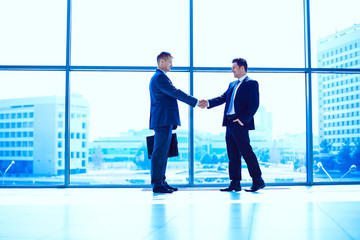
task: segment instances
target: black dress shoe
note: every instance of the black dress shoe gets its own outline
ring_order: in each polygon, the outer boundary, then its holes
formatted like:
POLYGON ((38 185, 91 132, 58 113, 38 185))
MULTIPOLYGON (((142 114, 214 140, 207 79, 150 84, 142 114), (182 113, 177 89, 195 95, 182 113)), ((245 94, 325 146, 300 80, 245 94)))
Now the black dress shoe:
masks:
POLYGON ((222 189, 220 189, 220 191, 225 192, 229 192, 233 191, 238 192, 236 191, 241 191, 241 188, 240 181, 231 181, 231 182, 229 186, 229 187, 222 189))
POLYGON ((173 193, 173 190, 169 189, 162 185, 154 187, 153 188, 153 192, 156 193, 173 193))
POLYGON ((165 182, 164 183, 163 185, 167 188, 173 191, 178 191, 178 188, 174 187, 173 187, 167 184, 169 183, 165 182))
POLYGON ((231 187, 229 186, 228 188, 220 189, 220 191, 225 192, 229 192, 233 191, 238 192, 236 191, 241 191, 241 187, 237 188, 238 187, 231 187))
POLYGON ((254 184, 249 188, 251 189, 247 189, 244 191, 251 192, 255 192, 259 190, 259 189, 263 189, 265 187, 265 183, 263 179, 261 177, 258 181, 252 183, 254 184))

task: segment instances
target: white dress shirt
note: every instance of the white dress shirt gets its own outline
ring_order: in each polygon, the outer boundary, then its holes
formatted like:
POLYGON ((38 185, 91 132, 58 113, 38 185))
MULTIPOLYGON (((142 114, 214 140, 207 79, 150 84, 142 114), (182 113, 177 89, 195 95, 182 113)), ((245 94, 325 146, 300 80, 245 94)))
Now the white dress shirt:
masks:
MULTIPOLYGON (((235 92, 235 96, 233 97, 233 101, 235 100, 236 94, 239 87, 242 83, 243 81, 247 76, 248 75, 245 75, 239 79, 238 80, 239 82, 236 87, 235 92)), ((228 110, 227 114, 230 115, 235 114, 234 106, 234 102, 232 105, 232 108, 228 110)))

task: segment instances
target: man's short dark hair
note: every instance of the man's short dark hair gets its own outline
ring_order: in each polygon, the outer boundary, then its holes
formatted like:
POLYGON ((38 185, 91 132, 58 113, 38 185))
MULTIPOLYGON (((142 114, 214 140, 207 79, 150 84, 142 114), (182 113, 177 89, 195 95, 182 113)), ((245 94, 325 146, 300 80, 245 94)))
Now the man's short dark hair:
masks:
POLYGON ((167 52, 161 52, 157 57, 157 61, 158 65, 160 61, 162 59, 166 60, 169 56, 170 57, 172 58, 171 54, 167 52))
POLYGON ((242 58, 236 58, 232 60, 232 63, 235 63, 236 62, 239 67, 245 66, 244 67, 246 73, 247 71, 248 65, 246 60, 242 58))

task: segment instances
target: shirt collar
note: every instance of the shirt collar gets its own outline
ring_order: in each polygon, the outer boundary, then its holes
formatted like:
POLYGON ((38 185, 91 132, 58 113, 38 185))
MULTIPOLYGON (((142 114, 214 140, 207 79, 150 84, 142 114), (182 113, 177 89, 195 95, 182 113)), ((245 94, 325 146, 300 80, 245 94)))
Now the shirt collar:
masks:
POLYGON ((163 70, 159 68, 157 69, 161 71, 165 74, 167 73, 163 70))
POLYGON ((245 75, 239 79, 237 79, 241 82, 248 76, 246 75, 245 75))

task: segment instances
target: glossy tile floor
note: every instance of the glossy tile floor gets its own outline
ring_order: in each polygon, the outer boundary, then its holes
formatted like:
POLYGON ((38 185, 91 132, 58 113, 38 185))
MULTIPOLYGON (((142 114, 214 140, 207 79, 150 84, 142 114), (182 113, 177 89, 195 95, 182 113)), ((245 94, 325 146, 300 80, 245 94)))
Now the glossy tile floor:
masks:
POLYGON ((0 189, 0 240, 51 239, 101 240, 114 239, 128 240, 144 239, 155 240, 198 239, 205 240, 214 239, 218 240, 235 239, 324 239, 328 240, 335 239, 343 240, 350 239, 360 239, 360 185, 346 185, 344 186, 324 186, 268 187, 256 193, 248 193, 243 191, 236 193, 223 193, 217 189, 181 189, 176 193, 167 195, 161 194, 154 194, 149 190, 112 188, 94 189, 73 188, 67 189, 0 189))

